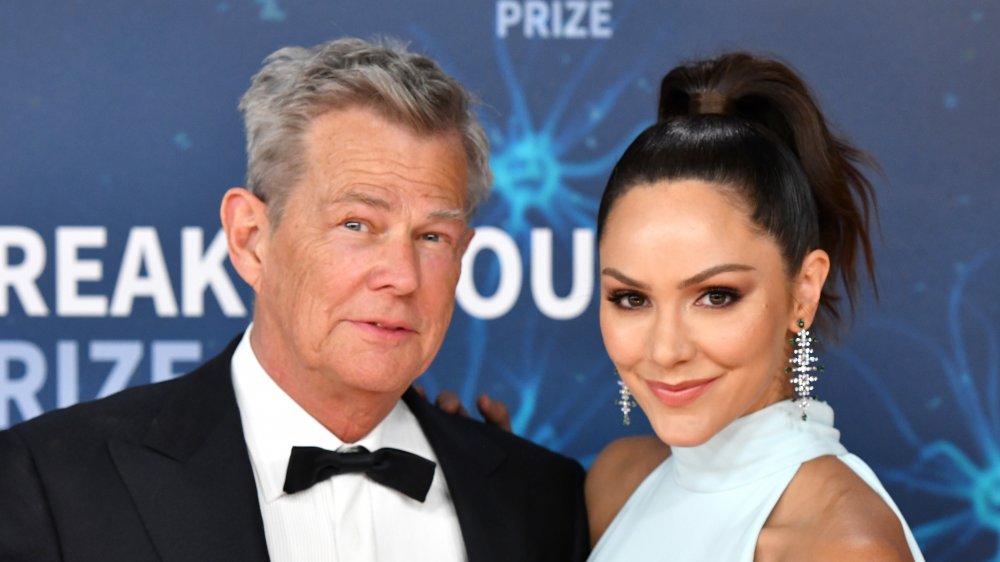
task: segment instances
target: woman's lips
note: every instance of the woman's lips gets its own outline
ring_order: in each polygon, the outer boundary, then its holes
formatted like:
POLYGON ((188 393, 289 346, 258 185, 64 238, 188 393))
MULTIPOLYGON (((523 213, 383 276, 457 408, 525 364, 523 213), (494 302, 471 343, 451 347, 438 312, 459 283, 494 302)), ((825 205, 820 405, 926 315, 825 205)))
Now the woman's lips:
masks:
POLYGON ((703 379, 688 381, 676 384, 670 384, 648 380, 644 381, 652 393, 664 404, 671 407, 681 407, 691 403, 707 391, 718 378, 718 377, 703 379))

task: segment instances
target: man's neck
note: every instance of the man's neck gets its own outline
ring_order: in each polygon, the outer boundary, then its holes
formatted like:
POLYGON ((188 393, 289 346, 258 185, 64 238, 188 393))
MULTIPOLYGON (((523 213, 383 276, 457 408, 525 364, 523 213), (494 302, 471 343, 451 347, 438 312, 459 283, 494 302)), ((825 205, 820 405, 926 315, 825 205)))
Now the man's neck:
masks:
POLYGON ((376 392, 356 388, 337 382, 336 378, 312 371, 287 359, 271 357, 266 351, 267 347, 258 340, 259 334, 255 326, 250 333, 251 347, 258 362, 270 378, 307 413, 344 443, 354 443, 367 435, 386 418, 400 399, 406 388, 400 389, 396 392, 376 392))
POLYGON ((388 416, 399 400, 399 396, 344 391, 343 389, 317 389, 312 386, 295 384, 300 380, 287 377, 280 380, 272 376, 278 386, 311 416, 344 443, 355 443, 367 435, 388 416))

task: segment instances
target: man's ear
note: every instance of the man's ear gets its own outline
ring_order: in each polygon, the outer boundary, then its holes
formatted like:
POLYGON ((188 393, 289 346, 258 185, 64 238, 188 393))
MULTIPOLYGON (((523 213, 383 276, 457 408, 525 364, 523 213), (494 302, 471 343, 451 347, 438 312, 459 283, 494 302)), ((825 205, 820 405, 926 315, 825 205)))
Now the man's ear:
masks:
POLYGON ((226 234, 230 260, 241 278, 256 291, 259 283, 267 243, 269 227, 266 204, 245 188, 235 187, 228 190, 223 197, 220 210, 221 221, 226 234))
POLYGON ((804 320, 806 328, 812 325, 819 306, 824 284, 830 270, 830 257, 824 250, 816 249, 807 254, 803 260, 802 265, 793 283, 793 298, 792 317, 789 324, 789 332, 799 332, 798 320, 804 320))

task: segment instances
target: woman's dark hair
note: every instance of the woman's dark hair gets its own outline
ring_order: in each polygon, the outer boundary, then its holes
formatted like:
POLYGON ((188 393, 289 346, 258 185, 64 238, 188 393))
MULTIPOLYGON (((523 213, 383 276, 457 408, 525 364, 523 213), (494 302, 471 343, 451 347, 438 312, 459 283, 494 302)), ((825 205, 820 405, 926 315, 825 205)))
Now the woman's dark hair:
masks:
POLYGON ((690 179, 723 184, 748 205, 753 223, 777 240, 790 275, 798 271, 807 252, 820 247, 831 256, 831 270, 821 301, 824 312, 834 321, 840 318, 834 286, 839 278, 853 310, 858 288, 856 260, 860 249, 869 278, 875 287, 873 255, 868 231, 869 215, 877 211, 872 185, 859 170, 858 164, 874 165, 870 158, 831 133, 808 87, 789 67, 779 61, 732 52, 713 59, 692 62, 671 70, 662 80, 657 122, 635 138, 613 170, 603 194, 598 215, 598 239, 602 236, 608 215, 617 200, 634 187, 662 181, 690 179))

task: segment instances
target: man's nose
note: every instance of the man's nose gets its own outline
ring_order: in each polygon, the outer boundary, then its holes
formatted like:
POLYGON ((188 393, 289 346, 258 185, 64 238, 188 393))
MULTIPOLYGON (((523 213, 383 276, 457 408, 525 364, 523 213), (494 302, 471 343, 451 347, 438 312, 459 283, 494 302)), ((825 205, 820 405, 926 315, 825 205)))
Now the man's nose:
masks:
POLYGON ((415 240, 402 236, 386 238, 380 247, 378 262, 369 275, 369 287, 373 290, 389 290, 398 294, 408 294, 416 290, 420 283, 420 268, 418 250, 415 240))

